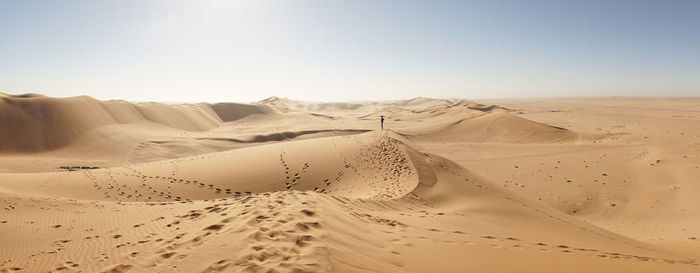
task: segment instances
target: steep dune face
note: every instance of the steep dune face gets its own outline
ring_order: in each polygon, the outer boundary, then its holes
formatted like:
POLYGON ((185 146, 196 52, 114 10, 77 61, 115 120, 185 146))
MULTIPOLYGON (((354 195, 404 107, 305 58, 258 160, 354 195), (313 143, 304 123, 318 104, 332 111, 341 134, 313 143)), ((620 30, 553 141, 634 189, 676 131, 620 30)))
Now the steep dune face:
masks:
POLYGON ((4 129, 0 132, 0 152, 38 152, 55 149, 67 145, 85 133, 93 129, 114 124, 130 124, 142 122, 147 122, 180 130, 191 131, 204 131, 219 127, 224 122, 236 120, 254 114, 266 114, 272 111, 265 106, 227 103, 215 104, 193 104, 171 105, 159 103, 140 103, 136 104, 124 101, 100 101, 85 96, 69 98, 52 98, 30 94, 17 96, 3 95, 0 99, 0 123, 4 129))
POLYGON ((288 272, 432 272, 495 271, 542 272, 544 264, 569 272, 660 272, 693 272, 698 266, 694 258, 661 250, 601 229, 502 189, 474 173, 438 156, 421 153, 408 141, 391 132, 383 131, 351 136, 333 137, 266 145, 194 157, 105 169, 38 174, 0 174, 0 193, 8 209, 0 228, 0 270, 22 269, 31 272, 75 268, 89 272, 266 272, 272 270, 288 272), (36 244, 23 244, 20 239, 30 225, 36 244), (22 205, 32 199, 32 206, 22 205))
MULTIPOLYGON (((124 124, 148 121, 167 126, 176 129, 191 131, 200 131, 209 130, 217 127, 221 124, 221 120, 215 115, 213 115, 207 104, 193 104, 171 105, 159 103, 140 103, 136 104, 125 101, 109 101, 99 102, 104 109, 104 113, 97 112, 97 114, 106 114, 112 117, 116 123, 124 124)), ((105 123, 101 125, 107 125, 110 123, 105 123)))
POLYGON ((0 152, 33 152, 57 148, 70 142, 82 133, 102 125, 116 123, 115 119, 102 107, 99 101, 86 97, 79 97, 67 99, 56 99, 44 97, 4 97, 0 102, 0 123, 4 129, 0 132, 0 152), (92 113, 87 116, 83 113, 92 113))
POLYGON ((219 126, 220 122, 218 118, 210 115, 206 110, 197 105, 191 105, 187 104, 181 105, 170 105, 158 103, 140 103, 135 105, 145 120, 168 126, 169 127, 189 131, 203 131, 215 128, 219 126))
POLYGON ((245 117, 252 115, 259 114, 270 114, 274 110, 264 105, 257 105, 236 103, 217 103, 211 105, 211 106, 217 115, 222 121, 226 122, 238 120, 245 117))

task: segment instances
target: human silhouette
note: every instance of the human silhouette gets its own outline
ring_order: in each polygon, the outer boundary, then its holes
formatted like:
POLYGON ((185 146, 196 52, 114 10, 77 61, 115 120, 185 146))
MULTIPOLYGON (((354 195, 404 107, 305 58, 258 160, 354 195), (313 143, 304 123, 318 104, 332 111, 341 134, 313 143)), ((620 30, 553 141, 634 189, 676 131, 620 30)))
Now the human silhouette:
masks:
POLYGON ((380 123, 381 125, 381 129, 383 130, 384 117, 382 114, 380 123))

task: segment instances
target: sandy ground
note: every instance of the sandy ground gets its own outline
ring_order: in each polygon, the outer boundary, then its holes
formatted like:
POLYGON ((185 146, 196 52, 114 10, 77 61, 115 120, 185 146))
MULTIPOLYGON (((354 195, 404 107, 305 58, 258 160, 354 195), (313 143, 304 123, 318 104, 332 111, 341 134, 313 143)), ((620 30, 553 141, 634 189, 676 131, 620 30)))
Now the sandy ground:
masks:
POLYGON ((86 97, 58 99, 35 95, 0 95, 0 272, 700 272, 700 183, 700 99, 562 99, 471 101, 418 98, 406 101, 342 103, 306 103, 273 97, 253 104, 222 103, 177 105, 96 100, 86 97), (379 130, 379 118, 386 116, 385 130, 379 130))

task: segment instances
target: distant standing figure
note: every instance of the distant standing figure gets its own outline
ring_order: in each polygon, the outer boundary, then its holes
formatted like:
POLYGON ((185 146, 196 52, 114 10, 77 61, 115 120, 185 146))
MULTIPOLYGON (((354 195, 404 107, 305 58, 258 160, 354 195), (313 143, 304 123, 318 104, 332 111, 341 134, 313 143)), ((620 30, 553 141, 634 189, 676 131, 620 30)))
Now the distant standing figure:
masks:
POLYGON ((380 124, 381 126, 382 131, 383 129, 384 117, 382 114, 380 124))

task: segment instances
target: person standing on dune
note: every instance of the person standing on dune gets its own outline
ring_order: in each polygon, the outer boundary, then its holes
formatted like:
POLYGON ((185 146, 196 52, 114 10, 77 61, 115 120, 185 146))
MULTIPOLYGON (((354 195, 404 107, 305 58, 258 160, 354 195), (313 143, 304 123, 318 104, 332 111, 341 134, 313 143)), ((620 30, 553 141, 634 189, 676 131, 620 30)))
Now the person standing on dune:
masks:
POLYGON ((383 115, 379 118, 381 118, 380 122, 381 128, 383 131, 384 116, 383 115))

